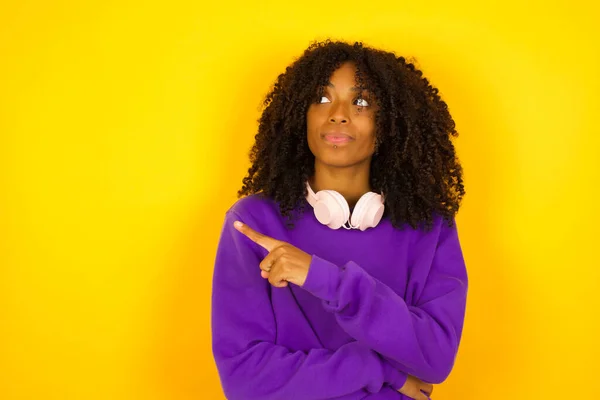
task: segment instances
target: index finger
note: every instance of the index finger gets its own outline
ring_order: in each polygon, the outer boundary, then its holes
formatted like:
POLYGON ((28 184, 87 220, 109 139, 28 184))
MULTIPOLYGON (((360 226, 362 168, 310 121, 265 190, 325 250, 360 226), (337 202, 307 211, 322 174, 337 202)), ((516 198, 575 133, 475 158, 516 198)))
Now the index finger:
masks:
POLYGON ((279 241, 275 239, 263 234, 258 232, 251 228, 247 225, 239 221, 234 221, 234 227, 246 236, 253 241, 270 252, 279 245, 279 241))

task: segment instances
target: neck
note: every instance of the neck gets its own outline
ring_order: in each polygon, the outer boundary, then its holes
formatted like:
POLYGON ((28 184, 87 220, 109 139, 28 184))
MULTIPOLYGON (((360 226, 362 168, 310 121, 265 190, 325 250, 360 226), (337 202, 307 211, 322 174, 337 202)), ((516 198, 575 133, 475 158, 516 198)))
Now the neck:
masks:
POLYGON ((333 167, 319 163, 317 159, 315 162, 315 173, 313 177, 309 178, 309 184, 315 193, 321 190, 334 190, 341 194, 346 200, 350 208, 354 207, 362 195, 368 191, 372 191, 369 180, 370 168, 370 162, 365 165, 358 165, 350 167, 341 168, 333 167))

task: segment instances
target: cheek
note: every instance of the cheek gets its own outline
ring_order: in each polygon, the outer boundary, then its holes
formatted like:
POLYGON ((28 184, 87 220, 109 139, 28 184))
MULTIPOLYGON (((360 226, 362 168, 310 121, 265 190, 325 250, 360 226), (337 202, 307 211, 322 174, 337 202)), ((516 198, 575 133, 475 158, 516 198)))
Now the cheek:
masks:
POLYGON ((311 152, 314 154, 316 149, 316 139, 317 131, 315 127, 314 121, 307 120, 307 128, 306 137, 308 146, 311 152))
POLYGON ((361 144, 361 148, 365 148, 368 150, 374 144, 375 138, 375 127, 370 120, 365 120, 363 124, 359 127, 360 132, 362 132, 362 136, 360 138, 361 144))
POLYGON ((307 121, 307 129, 310 131, 314 130, 316 127, 320 126, 323 122, 323 116, 322 116, 317 113, 313 111, 309 110, 307 114, 306 123, 307 121))
POLYGON ((317 139, 320 134, 320 127, 324 125, 322 119, 317 114, 313 113, 308 113, 306 122, 307 130, 307 137, 309 144, 317 139))
POLYGON ((358 144, 357 149, 358 154, 362 156, 366 156, 372 154, 374 151, 374 138, 371 136, 363 136, 358 144))

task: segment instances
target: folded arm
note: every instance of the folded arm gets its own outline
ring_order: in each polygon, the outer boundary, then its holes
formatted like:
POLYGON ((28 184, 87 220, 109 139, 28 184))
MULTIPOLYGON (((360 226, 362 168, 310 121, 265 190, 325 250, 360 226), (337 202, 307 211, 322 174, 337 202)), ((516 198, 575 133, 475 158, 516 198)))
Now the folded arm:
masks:
POLYGON ((440 383, 446 379, 452 369, 461 337, 465 312, 468 281, 465 265, 459 242, 456 224, 449 228, 444 221, 437 225, 437 235, 435 241, 420 235, 413 249, 414 256, 410 265, 407 292, 404 298, 389 287, 369 274, 359 265, 351 260, 340 267, 313 254, 307 278, 303 288, 324 301, 323 306, 335 315, 340 326, 355 339, 379 353, 400 370, 429 383, 440 383))

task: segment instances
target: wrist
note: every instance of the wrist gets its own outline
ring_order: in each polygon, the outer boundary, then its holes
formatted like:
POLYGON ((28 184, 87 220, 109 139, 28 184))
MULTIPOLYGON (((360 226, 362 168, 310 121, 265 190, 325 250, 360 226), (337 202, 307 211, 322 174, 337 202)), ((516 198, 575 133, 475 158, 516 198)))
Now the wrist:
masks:
POLYGON ((337 290, 340 283, 340 271, 338 266, 313 254, 309 266, 306 278, 302 286, 302 288, 316 297, 328 302, 335 302, 337 299, 337 290))
POLYGON ((388 362, 384 360, 385 369, 384 374, 384 378, 385 382, 389 384, 393 389, 397 391, 402 388, 405 384, 408 378, 408 374, 398 370, 388 362))

